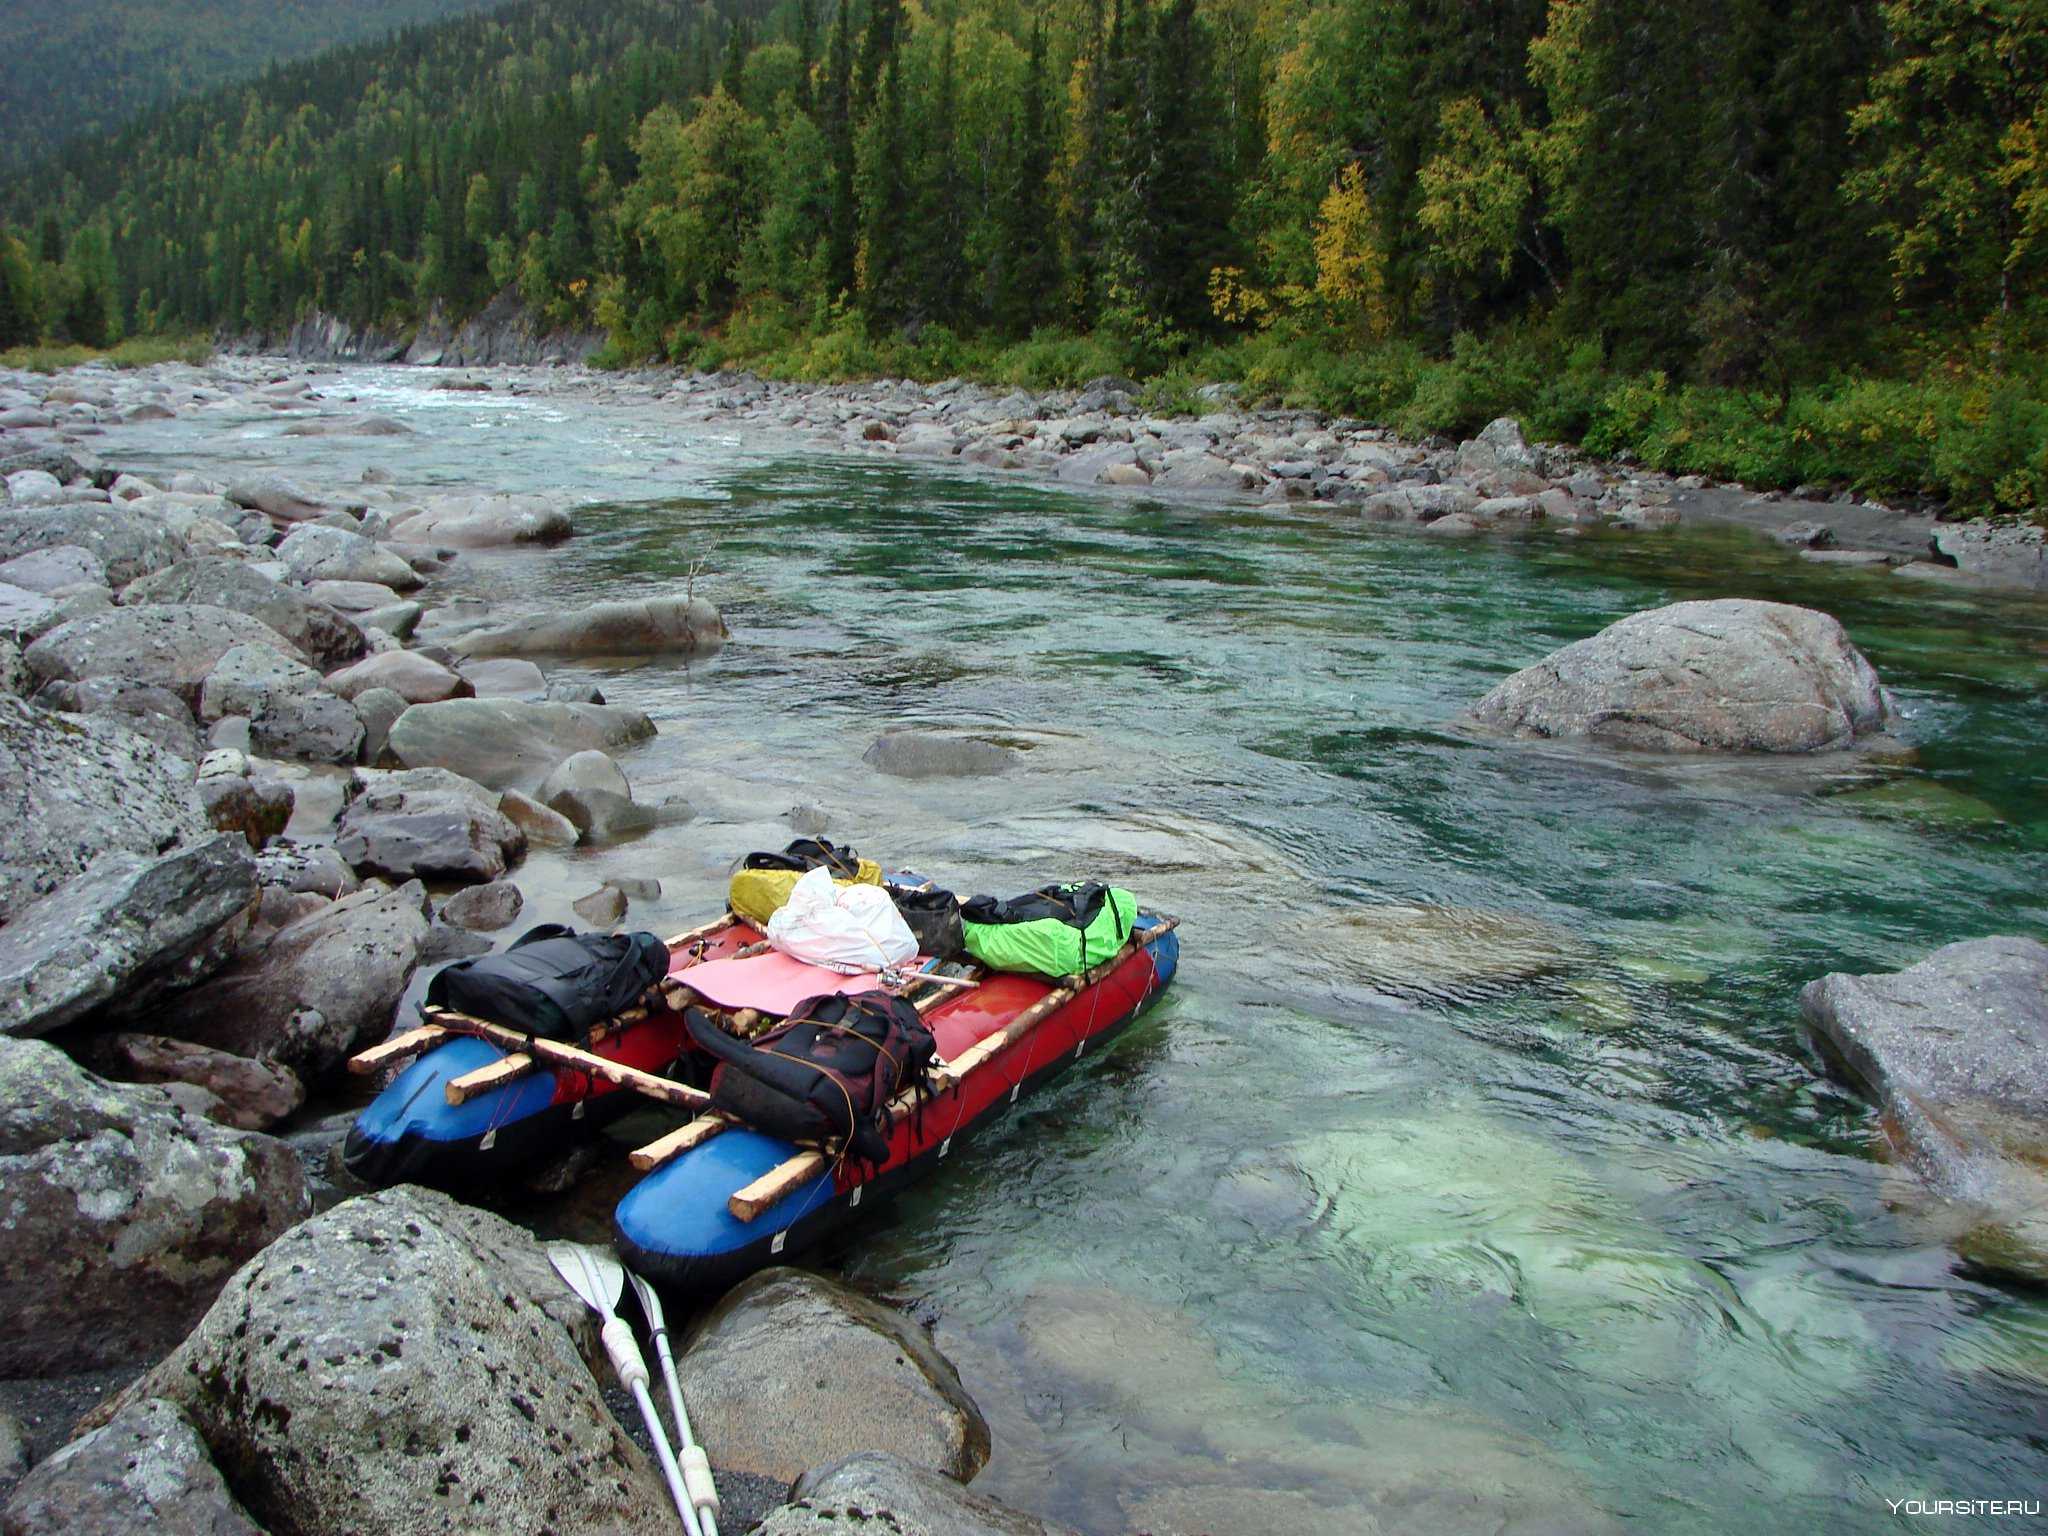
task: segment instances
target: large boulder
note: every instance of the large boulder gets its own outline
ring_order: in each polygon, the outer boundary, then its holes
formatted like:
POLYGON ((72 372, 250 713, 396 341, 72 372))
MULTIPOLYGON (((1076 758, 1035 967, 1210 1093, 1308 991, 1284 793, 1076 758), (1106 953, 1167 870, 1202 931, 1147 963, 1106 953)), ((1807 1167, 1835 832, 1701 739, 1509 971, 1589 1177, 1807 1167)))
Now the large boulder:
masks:
POLYGON ((369 643, 360 629, 340 612, 270 578, 243 561, 218 556, 186 560, 134 582, 120 594, 123 605, 201 603, 246 613, 265 623, 322 671, 343 667, 365 656, 369 643))
POLYGON ((561 540, 574 532, 569 511, 543 497, 528 495, 448 495, 431 499, 425 507, 397 518, 393 530, 395 537, 465 548, 477 548, 561 540))
POLYGON ((1622 747, 1669 752, 1801 753, 1840 749, 1884 727, 1892 712, 1876 673, 1833 618, 1811 610, 1776 603, 1732 599, 1686 602, 1635 614, 1507 678, 1473 708, 1472 718, 1482 726, 1525 736, 1586 738, 1622 747))
POLYGON ((271 472, 237 478, 229 483, 226 493, 227 499, 241 507, 262 512, 275 521, 291 523, 309 521, 326 515, 331 509, 305 488, 283 476, 271 472))
POLYGON ((613 750, 654 736, 654 723, 642 712, 621 707, 496 699, 457 699, 409 707, 392 725, 385 750, 406 767, 444 767, 491 788, 534 788, 560 761, 581 750, 613 750))
POLYGON ((44 1034, 118 998, 137 1001, 149 988, 198 975, 221 958, 214 943, 252 904, 256 888, 246 849, 211 831, 189 786, 188 769, 134 733, 0 697, 0 1034, 44 1034))
POLYGON ((43 681, 78 681, 93 677, 118 677, 163 687, 197 706, 202 685, 225 653, 240 645, 288 647, 280 635, 252 616, 210 604, 121 608, 69 621, 49 631, 24 651, 24 658, 34 676, 43 681))
POLYGON ((202 685, 198 714, 208 724, 230 716, 248 718, 253 749, 268 756, 340 764, 356 763, 364 738, 364 723, 349 702, 328 691, 318 673, 269 644, 238 645, 222 655, 202 685))
POLYGON ((367 690, 382 688, 396 693, 408 703, 426 703, 475 695, 472 682, 427 656, 414 651, 394 650, 373 655, 328 676, 326 685, 343 698, 353 700, 367 690))
POLYGON ((168 998, 150 1020, 152 1029, 242 1056, 280 1063, 306 1081, 333 1069, 363 1042, 384 1038, 417 964, 428 926, 424 888, 414 881, 394 890, 372 884, 268 935, 203 984, 168 998))
POLYGON ((59 545, 32 551, 0 563, 0 583, 45 594, 83 585, 110 586, 104 564, 91 551, 76 545, 59 545))
POLYGON ((128 1394, 172 1400, 190 1417, 230 1484, 267 1529, 292 1536, 429 1536, 433 1533, 552 1532, 559 1536, 669 1536, 676 1520, 662 1481, 608 1410, 581 1352, 589 1343, 588 1313, 555 1276, 537 1243, 510 1223, 425 1190, 406 1187, 348 1201, 288 1232, 237 1273, 189 1337, 128 1394))
POLYGON ((296 1111, 305 1100, 304 1086, 289 1069, 272 1062, 261 1062, 164 1036, 125 1032, 115 1032, 95 1042, 90 1060, 105 1074, 121 1081, 143 1083, 186 1083, 204 1090, 213 1101, 204 1111, 215 1122, 244 1130, 264 1130, 296 1111))
POLYGON ((1803 1014, 1829 1058, 1883 1110, 1881 1123, 1899 1153, 1943 1196, 1983 1208, 1987 1221, 1963 1243, 1965 1255, 1989 1268, 2048 1284, 2048 1042, 2048 946, 2030 938, 2001 936, 1949 944, 1899 973, 1832 973, 1806 985, 1799 997, 1803 1014))
POLYGON ((96 677, 77 682, 53 682, 37 692, 36 702, 46 707, 95 716, 141 734, 173 756, 196 764, 203 752, 198 725, 185 701, 167 689, 121 677, 96 677))
POLYGON ((986 1462, 990 1448, 988 1427, 948 1361, 937 1350, 926 1331, 899 1313, 821 1276, 792 1268, 762 1271, 728 1293, 698 1325, 677 1363, 681 1382, 711 1461, 721 1467, 789 1480, 832 1458, 878 1448, 951 1478, 971 1479, 986 1462), (763 1380, 778 1383, 777 1392, 761 1391, 763 1380))
POLYGON ((863 754, 863 761, 885 774, 912 779, 995 775, 1002 773, 1022 760, 1022 754, 1014 748, 970 735, 915 729, 899 729, 882 734, 863 754))
POLYGON ((162 522, 134 511, 101 503, 27 508, 0 508, 0 561, 37 551, 68 545, 83 548, 99 561, 110 584, 117 587, 184 559, 189 551, 183 540, 162 522))
POLYGON ((334 838, 337 851, 354 868, 375 874, 480 883, 494 881, 525 853, 526 833, 497 809, 495 793, 445 770, 423 769, 404 772, 357 774, 357 783, 363 785, 342 815, 334 838))
POLYGON ((377 583, 401 592, 423 585, 423 579, 405 559, 362 536, 339 528, 308 524, 295 528, 278 547, 277 554, 295 579, 302 582, 349 581, 377 583))
POLYGON ((59 1449, 31 1472, 0 1510, 0 1536, 245 1536, 266 1536, 232 1495, 190 1421, 175 1405, 152 1397, 131 1403, 111 1420, 59 1449))
POLYGON ((304 1214, 306 1198, 300 1163, 289 1147, 270 1138, 229 1131, 182 1110, 161 1089, 115 1085, 90 1074, 47 1042, 0 1038, 0 1231, 0 1304, 10 1325, 0 1332, 0 1377, 98 1368, 157 1354, 174 1344, 204 1311, 233 1270, 304 1214))
POLYGON ((952 1480, 884 1452, 868 1450, 806 1471, 791 1488, 791 1503, 771 1512, 753 1536, 897 1536, 914 1531, 919 1536, 1077 1536, 1072 1528, 1034 1517, 976 1494, 952 1480))
POLYGON ((476 631, 459 642, 462 650, 471 657, 533 656, 627 656, 704 653, 721 649, 729 633, 716 607, 703 599, 657 597, 603 602, 564 614, 541 616, 513 626, 476 631))
POLYGON ((1456 471, 1463 477, 1475 479, 1504 472, 1535 473, 1541 470, 1540 456, 1526 441, 1519 423, 1512 417, 1503 417, 1490 422, 1477 436, 1460 447, 1456 460, 1456 471))
POLYGON ((582 840, 597 842, 646 830, 656 823, 655 811, 634 802, 629 781, 613 760, 602 751, 591 750, 573 754, 552 770, 537 792, 538 800, 574 824, 582 840))

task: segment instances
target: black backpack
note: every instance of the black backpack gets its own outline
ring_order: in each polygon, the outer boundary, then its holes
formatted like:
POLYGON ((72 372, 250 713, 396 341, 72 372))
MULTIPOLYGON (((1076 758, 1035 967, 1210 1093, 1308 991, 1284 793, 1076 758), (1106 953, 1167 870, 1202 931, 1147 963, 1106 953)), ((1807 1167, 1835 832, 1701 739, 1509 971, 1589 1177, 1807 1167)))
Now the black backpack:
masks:
POLYGON ((814 868, 826 868, 836 880, 857 880, 859 871, 859 857, 852 849, 839 847, 824 839, 800 838, 793 840, 781 853, 755 852, 746 855, 742 862, 744 868, 762 870, 784 870, 802 873, 814 868))
POLYGON ((565 1041, 585 1037, 593 1026, 629 1008, 668 973, 670 958, 665 943, 655 933, 578 933, 562 924, 545 924, 522 935, 506 952, 453 963, 434 976, 427 989, 426 1003, 494 1022, 542 1038, 565 1041))
POLYGON ((852 995, 826 994, 801 1001, 784 1024, 749 1042, 727 1034, 699 1009, 685 1009, 685 1022, 696 1045, 720 1061, 710 1080, 711 1106, 768 1135, 816 1149, 836 1140, 858 1164, 877 1166, 889 1155, 882 1119, 887 1105, 906 1085, 922 1090, 937 1045, 912 1003, 889 993, 870 992, 852 995))
POLYGON ((961 905, 954 893, 938 889, 903 889, 889 886, 888 893, 917 943, 919 954, 939 959, 951 959, 963 952, 965 946, 961 905))

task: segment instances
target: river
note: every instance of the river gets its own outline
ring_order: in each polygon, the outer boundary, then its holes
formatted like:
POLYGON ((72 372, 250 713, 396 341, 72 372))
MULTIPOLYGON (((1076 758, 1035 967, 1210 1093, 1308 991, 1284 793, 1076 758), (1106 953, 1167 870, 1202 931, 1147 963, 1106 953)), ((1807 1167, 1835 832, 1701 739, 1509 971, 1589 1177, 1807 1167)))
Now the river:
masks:
MULTIPOLYGON (((653 406, 566 388, 527 396, 438 393, 425 371, 360 369, 341 384, 416 437, 283 439, 276 420, 214 412, 112 430, 101 451, 136 468, 273 465, 326 484, 382 464, 404 484, 560 491, 584 502, 577 538, 552 552, 465 558, 456 589, 500 602, 616 595, 693 577, 734 629, 717 659, 600 676, 608 697, 649 710, 663 735, 625 761, 642 797, 683 794, 700 815, 609 858, 666 883, 649 927, 714 907, 730 860, 789 832, 779 815, 808 803, 863 852, 1006 896, 1051 877, 1110 876, 1185 919, 1181 978, 1155 1013, 827 1258, 929 1323, 995 1426, 995 1458, 976 1487, 1086 1530, 1854 1532, 1890 1519, 1888 1498, 2041 1498, 2048 1434, 2048 1301, 1962 1274, 1944 1213, 1881 1159, 1873 1115, 1822 1075, 1798 1024, 1798 987, 1829 969, 1896 969, 1946 941, 2003 931, 2048 937, 2048 608, 1807 564, 1741 530, 1438 542, 1331 512, 1192 504, 822 454, 786 438, 674 426, 653 406), (1708 595, 1795 600, 1837 615, 1895 692, 1916 757, 1892 768, 1642 762, 1472 739, 1451 724, 1496 678, 1633 610, 1708 595), (902 782, 860 761, 882 727, 904 721, 985 725, 1027 751, 1001 778, 902 782)), ((538 921, 597 865, 536 872, 538 921)))

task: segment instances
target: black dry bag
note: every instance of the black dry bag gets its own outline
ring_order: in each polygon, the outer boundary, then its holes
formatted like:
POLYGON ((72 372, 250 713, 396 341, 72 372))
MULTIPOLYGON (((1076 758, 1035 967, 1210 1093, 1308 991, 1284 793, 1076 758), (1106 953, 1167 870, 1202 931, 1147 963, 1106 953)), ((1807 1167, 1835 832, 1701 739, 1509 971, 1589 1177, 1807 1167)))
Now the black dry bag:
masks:
POLYGON ((579 933, 561 924, 545 924, 528 931, 505 952, 450 964, 430 981, 425 1002, 548 1039, 569 1040, 585 1036, 593 1026, 632 1006, 669 971, 669 954, 661 938, 651 933, 579 933))
POLYGON ((953 893, 938 889, 903 889, 889 886, 888 893, 917 943, 919 955, 945 960, 958 956, 965 949, 961 904, 953 893))

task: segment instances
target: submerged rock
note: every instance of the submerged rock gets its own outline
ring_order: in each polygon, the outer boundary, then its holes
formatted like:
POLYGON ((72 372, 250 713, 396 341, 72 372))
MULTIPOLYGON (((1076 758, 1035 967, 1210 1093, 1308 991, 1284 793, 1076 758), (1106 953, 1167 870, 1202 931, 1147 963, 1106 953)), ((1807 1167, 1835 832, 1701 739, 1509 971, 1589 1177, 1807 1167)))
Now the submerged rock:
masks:
POLYGON ((884 733, 863 753, 863 761, 887 775, 906 778, 985 776, 1003 773, 1024 759, 1017 749, 968 735, 905 728, 884 733))
POLYGON ((462 548, 480 548, 534 542, 550 542, 569 537, 574 530, 569 511, 545 498, 528 495, 456 495, 433 498, 424 508, 400 516, 394 524, 394 535, 402 539, 427 541, 462 548))
POLYGON ((1679 604, 1635 614, 1507 678, 1473 708, 1472 719, 1486 727, 1525 736, 1585 738, 1623 747, 1671 752, 1803 753, 1846 748, 1887 725, 1891 708, 1876 673, 1833 618, 1815 611, 1782 604, 1733 599, 1679 604))
POLYGON ((615 762, 604 752, 594 750, 575 753, 553 768, 536 793, 539 801, 572 822, 583 841, 598 842, 646 830, 656 823, 654 810, 635 803, 629 781, 615 762))
POLYGON ((148 1356, 173 1344, 205 1309, 234 1268, 304 1214, 305 1192, 298 1159, 281 1141, 222 1129, 180 1109, 159 1089, 119 1086, 94 1077, 46 1042, 0 1039, 0 1229, 0 1305, 10 1324, 0 1332, 0 1375, 10 1377, 95 1368, 148 1356))
POLYGON ((0 1532, 7 1536, 245 1536, 266 1536, 232 1495, 190 1421, 175 1405, 153 1397, 130 1404, 109 1422, 62 1447, 34 1469, 0 1510, 0 1532))
POLYGON ((516 919, 524 906, 524 898, 519 886, 509 881, 499 880, 467 888, 452 895, 442 904, 438 915, 443 922, 472 931, 494 931, 506 927, 516 919))
POLYGON ((677 1363, 684 1392, 711 1461, 721 1467, 788 1479, 834 1457, 880 1449, 951 1478, 969 1479, 986 1463, 990 1448, 988 1427, 951 1366, 921 1327, 886 1307, 806 1270, 770 1269, 738 1285, 701 1321, 677 1363), (778 1392, 762 1392, 762 1381, 778 1382, 778 1392))
POLYGON ((130 1401, 155 1396, 177 1403, 195 1424, 229 1482, 266 1527, 305 1536, 419 1536, 423 1533, 546 1531, 569 1536, 669 1536, 676 1519, 659 1475, 616 1424, 579 1350, 591 1343, 587 1309, 560 1283, 534 1240, 505 1221, 427 1191, 408 1187, 349 1201, 293 1229, 240 1270, 187 1340, 130 1391, 130 1401))
POLYGON ((564 614, 540 617, 511 627, 481 630, 464 637, 460 648, 470 657, 545 656, 624 656, 705 653, 721 649, 729 633, 717 609, 705 600, 657 597, 634 600, 602 602, 564 614))
POLYGON ((1830 1057, 1883 1111, 1882 1124, 1895 1148, 1940 1195, 1986 1208, 1988 1226, 1966 1245, 1966 1253, 1986 1267, 2048 1284, 2048 1041, 2048 945, 2023 937, 2002 936, 1949 944, 1899 973, 1830 974, 1808 984, 1799 996, 1803 1015, 1830 1057))
POLYGON ((1460 1003, 1496 994, 1586 962, 1591 952, 1570 934, 1538 918, 1512 912, 1437 906, 1386 904, 1355 909, 1300 927, 1297 952, 1308 964, 1327 964, 1342 981, 1361 982, 1377 991, 1460 1003))
POLYGON ((459 699, 411 706, 392 724, 386 749, 406 767, 443 767, 496 789, 532 788, 558 763, 580 750, 610 750, 654 736, 654 723, 642 712, 611 706, 575 705, 502 699, 459 699))
POLYGON ((349 804, 336 829, 336 849, 356 869, 402 878, 418 877, 476 882, 494 881, 525 853, 526 834, 496 808, 496 795, 447 771, 430 769, 390 775, 359 775, 368 787, 349 804))
POLYGON ((756 1530, 757 1536, 895 1536, 912 1531, 925 1536, 1078 1536, 1070 1527, 1037 1518, 971 1492, 957 1482, 884 1452, 868 1451, 805 1471, 791 1490, 792 1503, 771 1513, 756 1530))

